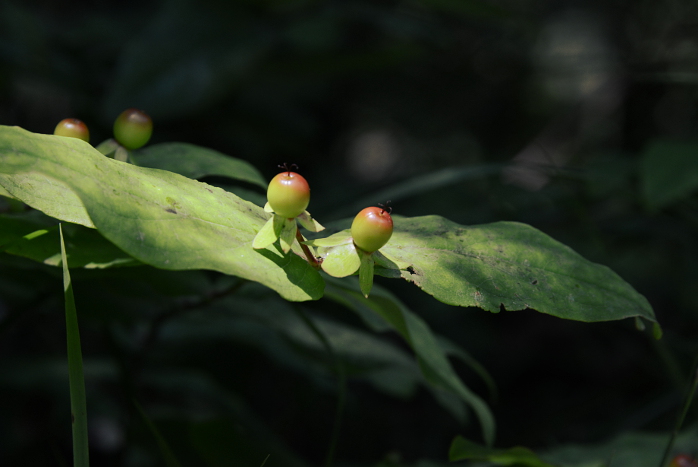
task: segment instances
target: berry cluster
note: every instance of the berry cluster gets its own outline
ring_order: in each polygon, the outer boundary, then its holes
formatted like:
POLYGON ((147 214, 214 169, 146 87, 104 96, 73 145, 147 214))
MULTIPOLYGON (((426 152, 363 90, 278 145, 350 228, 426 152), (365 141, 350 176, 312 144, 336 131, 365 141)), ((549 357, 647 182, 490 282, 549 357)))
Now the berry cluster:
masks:
MULTIPOLYGON (((116 119, 113 126, 114 139, 108 139, 95 148, 105 155, 121 161, 129 160, 129 151, 137 149, 145 145, 152 135, 153 127, 152 119, 144 111, 133 108, 129 108, 121 113, 116 119)), ((54 135, 77 138, 89 143, 89 131, 84 122, 75 118, 67 118, 58 123, 54 131, 54 135)))
POLYGON ((316 232, 324 229, 306 210, 310 200, 310 188, 305 178, 294 171, 298 166, 283 164, 281 172, 272 179, 268 186, 266 211, 273 214, 253 240, 253 248, 258 249, 267 248, 278 240, 282 251, 286 254, 291 250, 296 241, 309 263, 334 277, 344 277, 358 272, 361 290, 367 297, 372 287, 375 261, 385 260, 385 255, 377 250, 384 246, 392 236, 393 228, 391 209, 384 206, 378 207, 368 207, 359 212, 354 219, 349 232, 345 231, 321 239, 307 240, 299 233, 296 220, 309 231, 316 232), (318 247, 319 255, 313 249, 318 247))
MULTIPOLYGON (((272 215, 253 240, 253 249, 265 249, 278 242, 281 251, 286 254, 295 246, 300 250, 310 264, 332 276, 343 277, 358 273, 361 291, 367 297, 372 287, 375 264, 396 264, 379 251, 391 238, 393 231, 391 208, 384 206, 379 207, 371 206, 360 211, 353 220, 350 230, 337 233, 326 238, 307 240, 300 232, 298 224, 312 232, 318 232, 324 229, 306 210, 310 200, 310 188, 306 179, 296 172, 297 166, 284 164, 281 171, 269 183, 267 191, 267 203, 263 209, 272 215)), ((153 128, 152 119, 143 111, 131 108, 121 113, 114 122, 114 139, 108 139, 95 148, 105 155, 124 162, 131 160, 130 152, 143 146, 150 140, 153 128)), ((73 137, 89 142, 89 132, 86 125, 80 120, 69 118, 60 122, 54 131, 55 135, 73 137)))

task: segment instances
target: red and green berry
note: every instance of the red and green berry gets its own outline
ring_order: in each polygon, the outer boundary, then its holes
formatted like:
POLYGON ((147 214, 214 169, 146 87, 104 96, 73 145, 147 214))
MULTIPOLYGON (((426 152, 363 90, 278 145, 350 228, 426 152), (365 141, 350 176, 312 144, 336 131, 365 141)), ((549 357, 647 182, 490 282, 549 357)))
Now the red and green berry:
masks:
POLYGON ((274 213, 286 218, 294 218, 303 213, 309 204, 310 196, 310 189, 308 183, 305 178, 297 173, 290 171, 284 171, 275 176, 269 184, 267 192, 267 198, 270 206, 274 213))
POLYGON ((58 123, 54 131, 54 135, 78 138, 89 143, 89 131, 85 123, 78 119, 74 118, 66 118, 58 123))
POLYGON ((393 228, 393 221, 389 211, 383 208, 377 207, 368 207, 359 212, 352 222, 351 233, 355 245, 362 250, 370 253, 376 251, 385 245, 392 236, 393 228))

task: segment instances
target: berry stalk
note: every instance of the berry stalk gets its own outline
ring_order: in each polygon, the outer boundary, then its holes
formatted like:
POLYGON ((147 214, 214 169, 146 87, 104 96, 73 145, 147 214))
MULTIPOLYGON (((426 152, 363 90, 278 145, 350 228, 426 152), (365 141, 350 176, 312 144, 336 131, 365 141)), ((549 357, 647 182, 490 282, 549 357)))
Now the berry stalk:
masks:
POLYGON ((320 263, 315 257, 310 250, 308 246, 303 243, 305 240, 301 234, 299 229, 296 229, 296 237, 300 245, 303 250, 310 265, 317 269, 321 268, 320 267, 320 263))

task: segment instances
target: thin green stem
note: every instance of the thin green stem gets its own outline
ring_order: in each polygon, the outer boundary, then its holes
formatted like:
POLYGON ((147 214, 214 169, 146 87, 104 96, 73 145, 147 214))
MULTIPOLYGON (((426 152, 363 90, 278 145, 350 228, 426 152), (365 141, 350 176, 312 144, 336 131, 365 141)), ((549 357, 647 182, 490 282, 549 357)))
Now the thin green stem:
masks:
POLYGON ((691 375, 691 379, 684 404, 675 426, 671 434, 660 463, 659 467, 662 467, 666 465, 677 436, 685 419, 697 390, 698 386, 698 357, 692 366, 691 375))
POLYGON ((331 439, 326 456, 325 463, 326 467, 332 466, 340 432, 346 399, 346 374, 344 367, 340 358, 334 351, 329 341, 304 310, 298 306, 293 307, 301 319, 318 338, 335 364, 335 369, 338 379, 338 398, 336 407, 335 420, 331 439))

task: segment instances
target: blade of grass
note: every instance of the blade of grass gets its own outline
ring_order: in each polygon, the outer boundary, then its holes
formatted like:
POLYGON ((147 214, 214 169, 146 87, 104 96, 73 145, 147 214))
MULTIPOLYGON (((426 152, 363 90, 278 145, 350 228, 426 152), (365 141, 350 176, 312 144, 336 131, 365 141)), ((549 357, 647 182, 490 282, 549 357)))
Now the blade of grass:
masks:
POLYGON ((87 424, 86 397, 79 330, 76 310, 71 279, 69 272, 62 228, 59 224, 65 301, 67 348, 72 425, 73 447, 73 466, 78 467, 89 467, 88 433, 87 424))

